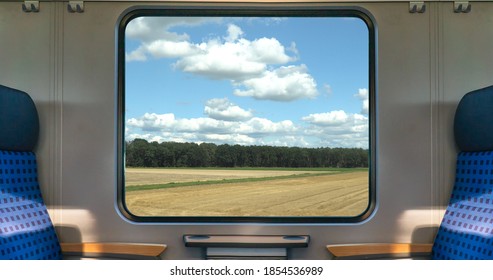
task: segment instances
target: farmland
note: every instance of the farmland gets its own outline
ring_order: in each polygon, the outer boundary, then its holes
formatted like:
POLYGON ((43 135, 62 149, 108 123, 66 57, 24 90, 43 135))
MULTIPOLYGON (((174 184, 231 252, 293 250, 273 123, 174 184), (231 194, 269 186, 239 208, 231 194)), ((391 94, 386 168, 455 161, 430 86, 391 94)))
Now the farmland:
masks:
POLYGON ((368 169, 331 169, 315 168, 299 169, 265 168, 252 169, 244 168, 126 168, 126 187, 125 202, 130 212, 138 216, 353 216, 362 213, 368 205, 368 169))

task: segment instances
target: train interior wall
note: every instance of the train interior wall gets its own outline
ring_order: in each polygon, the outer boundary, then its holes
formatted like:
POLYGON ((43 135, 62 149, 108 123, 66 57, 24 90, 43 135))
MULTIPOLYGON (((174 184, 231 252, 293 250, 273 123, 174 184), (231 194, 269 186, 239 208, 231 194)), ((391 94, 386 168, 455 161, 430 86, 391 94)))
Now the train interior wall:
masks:
MULTIPOLYGON (((261 235, 290 234, 311 235, 309 248, 292 250, 292 257, 296 259, 327 259, 325 244, 375 242, 431 242, 449 196, 453 182, 456 152, 452 127, 454 111, 460 98, 469 91, 493 84, 493 2, 473 2, 470 13, 453 13, 453 2, 426 2, 425 13, 409 13, 409 2, 335 3, 329 5, 346 7, 357 6, 365 9, 374 17, 377 28, 377 139, 376 143, 377 208, 369 219, 360 224, 326 225, 216 224, 212 225, 190 224, 135 224, 124 219, 116 206, 117 171, 116 122, 117 113, 116 92, 116 27, 120 16, 129 8, 145 2, 86 2, 84 13, 67 13, 66 2, 40 2, 40 13, 24 13, 21 8, 22 2, 0 2, 0 84, 26 91, 33 97, 40 114, 41 134, 37 150, 40 184, 52 218, 58 229, 60 239, 65 242, 110 241, 164 243, 168 245, 164 259, 201 259, 201 250, 184 247, 182 234, 256 234, 261 235)), ((145 5, 162 5, 157 2, 145 5)))

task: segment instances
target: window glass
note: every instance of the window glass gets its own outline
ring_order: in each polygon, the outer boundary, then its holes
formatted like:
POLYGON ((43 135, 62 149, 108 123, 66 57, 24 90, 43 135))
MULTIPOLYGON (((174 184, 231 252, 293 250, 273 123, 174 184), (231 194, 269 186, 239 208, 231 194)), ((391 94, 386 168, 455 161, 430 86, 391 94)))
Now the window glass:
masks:
POLYGON ((124 27, 123 92, 122 148, 123 152, 122 202, 132 216, 172 218, 181 217, 214 218, 229 217, 233 221, 239 218, 281 218, 293 219, 311 217, 356 217, 368 210, 371 200, 370 152, 371 84, 370 28, 364 20, 355 16, 242 16, 174 16, 152 15, 135 15, 124 27))

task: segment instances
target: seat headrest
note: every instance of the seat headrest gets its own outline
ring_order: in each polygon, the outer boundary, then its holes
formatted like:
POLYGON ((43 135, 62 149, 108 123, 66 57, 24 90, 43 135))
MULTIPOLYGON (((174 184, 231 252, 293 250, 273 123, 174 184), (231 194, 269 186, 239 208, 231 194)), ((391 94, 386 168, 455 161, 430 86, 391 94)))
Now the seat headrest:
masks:
POLYGON ((465 95, 460 102, 456 111, 454 123, 454 128, 455 140, 460 150, 466 152, 489 151, 493 151, 493 86, 473 91, 465 95))
POLYGON ((0 85, 0 150, 19 151, 32 151, 34 148, 38 140, 39 130, 39 120, 37 111, 34 103, 30 96, 27 93, 0 85))

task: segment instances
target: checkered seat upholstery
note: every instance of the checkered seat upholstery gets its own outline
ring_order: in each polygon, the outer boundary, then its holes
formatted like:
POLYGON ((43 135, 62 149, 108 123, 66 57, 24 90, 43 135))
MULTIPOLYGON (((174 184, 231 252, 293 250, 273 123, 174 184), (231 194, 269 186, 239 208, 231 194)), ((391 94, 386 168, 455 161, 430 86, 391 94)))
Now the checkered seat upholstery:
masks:
POLYGON ((471 92, 464 96, 458 106, 455 117, 454 130, 456 143, 461 151, 457 158, 455 183, 447 209, 434 242, 432 253, 432 259, 493 259, 493 87, 490 87, 471 92))
POLYGON ((33 151, 38 139, 39 127, 38 115, 33 101, 26 93, 0 85, 0 259, 61 259, 61 251, 59 242, 42 197, 38 183, 36 157, 33 151))

